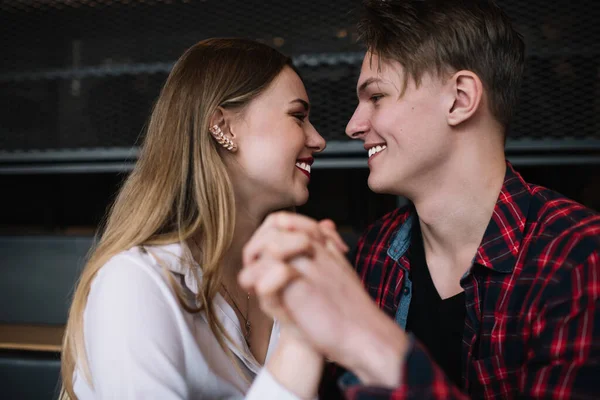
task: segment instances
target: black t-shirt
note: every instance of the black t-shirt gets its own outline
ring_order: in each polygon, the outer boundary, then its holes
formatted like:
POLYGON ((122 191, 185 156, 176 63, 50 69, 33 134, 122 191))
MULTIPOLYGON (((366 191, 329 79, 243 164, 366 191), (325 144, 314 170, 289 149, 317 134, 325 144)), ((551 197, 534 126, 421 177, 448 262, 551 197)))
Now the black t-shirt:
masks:
POLYGON ((446 300, 441 299, 433 283, 426 261, 422 236, 419 221, 416 220, 412 231, 410 256, 410 278, 412 282, 412 294, 407 321, 406 331, 413 333, 418 340, 426 347, 429 353, 446 374, 458 387, 462 387, 462 341, 466 312, 464 291, 446 300))

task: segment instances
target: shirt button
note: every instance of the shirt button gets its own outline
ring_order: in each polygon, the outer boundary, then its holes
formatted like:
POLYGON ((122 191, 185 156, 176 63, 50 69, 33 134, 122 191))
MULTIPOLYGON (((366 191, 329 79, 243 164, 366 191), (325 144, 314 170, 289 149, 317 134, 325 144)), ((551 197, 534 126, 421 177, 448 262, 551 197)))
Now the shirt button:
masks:
POLYGON ((408 295, 410 293, 410 289, 409 287, 405 287, 403 292, 404 292, 405 295, 408 295))

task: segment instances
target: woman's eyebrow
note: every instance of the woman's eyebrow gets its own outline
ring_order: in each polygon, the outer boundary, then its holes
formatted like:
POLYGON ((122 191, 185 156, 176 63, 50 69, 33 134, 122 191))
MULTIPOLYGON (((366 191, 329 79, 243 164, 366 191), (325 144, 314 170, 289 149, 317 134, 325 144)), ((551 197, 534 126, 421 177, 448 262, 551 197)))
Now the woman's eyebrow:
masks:
POLYGON ((298 98, 291 101, 290 104, 297 103, 301 104, 304 108, 304 110, 308 112, 310 109, 310 104, 306 101, 300 98, 298 98))

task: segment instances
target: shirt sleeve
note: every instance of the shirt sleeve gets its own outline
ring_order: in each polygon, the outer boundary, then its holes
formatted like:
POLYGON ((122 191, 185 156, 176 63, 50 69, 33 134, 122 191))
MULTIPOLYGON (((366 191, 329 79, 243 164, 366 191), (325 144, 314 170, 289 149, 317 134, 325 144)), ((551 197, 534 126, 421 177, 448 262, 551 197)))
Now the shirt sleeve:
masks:
POLYGON ((415 340, 413 336, 409 334, 410 340, 409 350, 404 361, 404 371, 402 384, 396 388, 384 388, 362 385, 354 375, 350 374, 345 375, 339 380, 346 399, 359 400, 367 399, 371 400, 384 399, 402 400, 407 399, 433 399, 437 400, 448 399, 469 399, 466 395, 462 394, 459 389, 455 387, 430 357, 425 349, 415 340))
POLYGON ((116 256, 101 269, 92 284, 84 316, 84 331, 88 363, 93 381, 94 398, 102 399, 188 399, 189 389, 185 377, 185 357, 180 332, 182 321, 173 310, 175 298, 168 293, 168 287, 160 282, 161 278, 152 274, 127 256, 116 256))
MULTIPOLYGON (((600 374, 600 256, 596 251, 582 264, 570 269, 569 273, 560 284, 549 289, 544 295, 545 305, 535 320, 527 359, 514 389, 518 397, 528 399, 563 398, 596 398, 598 394, 598 378, 600 374)), ((432 400, 451 399, 467 399, 469 397, 452 384, 419 343, 411 337, 411 347, 405 360, 403 382, 399 387, 391 389, 365 386, 356 381, 349 385, 341 384, 346 398, 351 400, 374 399, 428 399, 432 400)), ((505 387, 492 385, 487 390, 486 397, 493 398, 514 397, 515 393, 507 393, 505 387)), ((481 369, 478 373, 483 377, 494 372, 481 369)))

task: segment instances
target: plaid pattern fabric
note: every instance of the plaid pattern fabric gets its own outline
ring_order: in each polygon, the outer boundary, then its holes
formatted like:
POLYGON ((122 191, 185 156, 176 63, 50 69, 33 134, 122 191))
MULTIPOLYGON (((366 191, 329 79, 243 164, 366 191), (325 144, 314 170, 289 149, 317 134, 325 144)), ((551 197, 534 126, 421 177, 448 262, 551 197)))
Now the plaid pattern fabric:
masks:
MULTIPOLYGON (((463 337, 462 389, 453 386, 419 343, 414 341, 404 363, 403 384, 392 390, 354 384, 342 388, 346 398, 356 400, 364 399, 539 398, 600 399, 600 215, 575 202, 545 188, 529 184, 508 164, 504 183, 489 224, 470 270, 460 281, 465 291, 467 313, 463 337)), ((406 271, 410 270, 409 257, 411 248, 396 262, 386 253, 395 234, 414 211, 413 207, 405 207, 388 214, 369 228, 358 243, 356 258, 357 271, 369 293, 381 309, 394 319, 402 295, 406 271)), ((332 383, 340 375, 337 367, 330 365, 326 370, 321 395, 325 399, 336 398, 332 383)))

